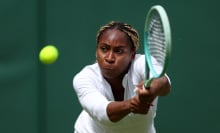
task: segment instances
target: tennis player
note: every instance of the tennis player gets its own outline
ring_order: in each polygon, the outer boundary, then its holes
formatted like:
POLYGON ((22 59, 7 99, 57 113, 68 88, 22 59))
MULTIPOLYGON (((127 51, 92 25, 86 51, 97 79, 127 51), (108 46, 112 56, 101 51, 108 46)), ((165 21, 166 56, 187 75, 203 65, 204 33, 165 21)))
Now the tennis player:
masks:
MULTIPOLYGON (((73 86, 83 109, 75 123, 74 130, 75 133, 123 133, 121 132, 130 133, 155 133, 154 119, 156 115, 158 96, 166 96, 170 91, 170 82, 168 76, 166 75, 160 78, 153 80, 149 88, 143 89, 143 83, 145 71, 145 56, 137 53, 139 45, 139 36, 136 30, 132 26, 125 23, 113 21, 101 27, 97 34, 96 58, 96 62, 93 64, 85 66, 78 74, 76 74, 73 80, 73 86)), ((158 65, 159 70, 161 66, 158 65)))

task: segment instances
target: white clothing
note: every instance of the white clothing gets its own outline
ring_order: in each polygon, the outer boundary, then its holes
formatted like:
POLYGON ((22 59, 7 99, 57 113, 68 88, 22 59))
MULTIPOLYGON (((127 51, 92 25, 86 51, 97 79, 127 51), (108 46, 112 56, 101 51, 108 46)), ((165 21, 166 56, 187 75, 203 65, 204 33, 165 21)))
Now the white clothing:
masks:
MULTIPOLYGON (((99 66, 96 62, 95 64, 84 67, 83 70, 76 75, 73 80, 73 86, 78 97, 83 110, 79 116, 75 124, 75 133, 120 133, 124 132, 129 133, 155 133, 154 120, 156 115, 157 103, 158 98, 155 99, 152 106, 149 111, 146 115, 135 114, 131 113, 123 118, 123 119, 115 123, 110 121, 107 115, 107 105, 112 101, 114 101, 114 97, 110 86, 106 80, 103 77, 100 70, 99 66)), ((135 60, 133 62, 128 72, 123 79, 123 86, 125 89, 124 95, 124 99, 130 99, 135 95, 134 88, 138 85, 140 81, 144 79, 145 67, 144 69, 145 63, 145 55, 136 54, 135 60)))

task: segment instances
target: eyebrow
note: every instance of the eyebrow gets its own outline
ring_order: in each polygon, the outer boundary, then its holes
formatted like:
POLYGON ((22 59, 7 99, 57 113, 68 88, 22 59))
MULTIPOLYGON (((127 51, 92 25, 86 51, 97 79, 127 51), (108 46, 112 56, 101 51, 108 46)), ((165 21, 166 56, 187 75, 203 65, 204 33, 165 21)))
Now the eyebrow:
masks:
MULTIPOLYGON (((115 47, 120 48, 124 48, 127 47, 121 44, 117 44, 119 45, 115 47)), ((99 45, 102 45, 111 46, 107 43, 101 43, 103 42, 99 43, 99 45)))
POLYGON ((116 46, 116 48, 127 48, 124 46, 116 46))

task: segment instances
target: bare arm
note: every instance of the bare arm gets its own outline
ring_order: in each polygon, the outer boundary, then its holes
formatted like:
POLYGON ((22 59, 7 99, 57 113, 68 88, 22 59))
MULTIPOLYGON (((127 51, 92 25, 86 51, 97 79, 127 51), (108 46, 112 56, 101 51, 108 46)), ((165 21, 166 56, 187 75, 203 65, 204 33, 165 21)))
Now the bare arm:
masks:
POLYGON ((158 78, 153 80, 151 84, 150 89, 149 89, 151 94, 157 96, 164 96, 168 94, 169 94, 171 86, 167 77, 166 76, 162 76, 164 77, 158 78))
POLYGON ((109 103, 107 107, 107 113, 109 118, 112 122, 116 122, 120 120, 130 113, 144 114, 148 114, 147 113, 149 109, 152 104, 151 104, 156 97, 159 96, 163 96, 167 95, 170 91, 170 84, 166 76, 156 79, 153 80, 151 85, 149 89, 142 89, 143 83, 142 81, 137 87, 138 89, 138 95, 128 100, 121 101, 117 101, 109 103))
POLYGON ((131 113, 130 106, 131 99, 123 101, 117 101, 109 103, 107 107, 107 113, 109 118, 112 122, 116 122, 120 120, 130 113, 131 113))
POLYGON ((122 101, 117 101, 109 103, 107 107, 107 113, 109 118, 112 122, 116 122, 120 120, 126 116, 130 113, 141 114, 147 114, 148 111, 151 105, 150 102, 146 101, 141 101, 139 97, 140 96, 134 96, 134 97, 128 100, 122 101))

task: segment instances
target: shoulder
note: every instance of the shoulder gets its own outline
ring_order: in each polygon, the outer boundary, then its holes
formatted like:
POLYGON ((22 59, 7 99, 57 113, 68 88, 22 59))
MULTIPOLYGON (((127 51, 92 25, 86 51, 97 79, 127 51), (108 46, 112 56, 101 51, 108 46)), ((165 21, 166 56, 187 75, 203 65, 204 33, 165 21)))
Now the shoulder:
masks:
POLYGON ((97 63, 94 64, 85 66, 81 71, 74 76, 73 80, 73 84, 77 84, 77 82, 82 82, 88 80, 92 80, 99 79, 101 78, 101 74, 100 69, 97 63))
POLYGON ((141 54, 137 54, 136 53, 135 58, 132 64, 132 68, 135 69, 139 69, 143 67, 144 67, 145 63, 145 56, 141 54))
POLYGON ((86 74, 88 73, 89 74, 93 74, 91 73, 97 74, 100 69, 99 68, 97 63, 93 63, 95 64, 85 66, 80 72, 75 75, 79 75, 86 74))
POLYGON ((143 81, 145 70, 145 56, 141 54, 137 54, 136 53, 135 58, 132 63, 129 71, 128 74, 129 79, 131 79, 134 85, 140 84, 139 83, 142 79, 143 81))
POLYGON ((134 62, 140 61, 144 61, 145 60, 145 56, 142 54, 136 54, 135 57, 134 62))
POLYGON ((140 65, 143 63, 145 63, 145 56, 142 54, 136 54, 134 59, 132 63, 133 66, 140 65))

